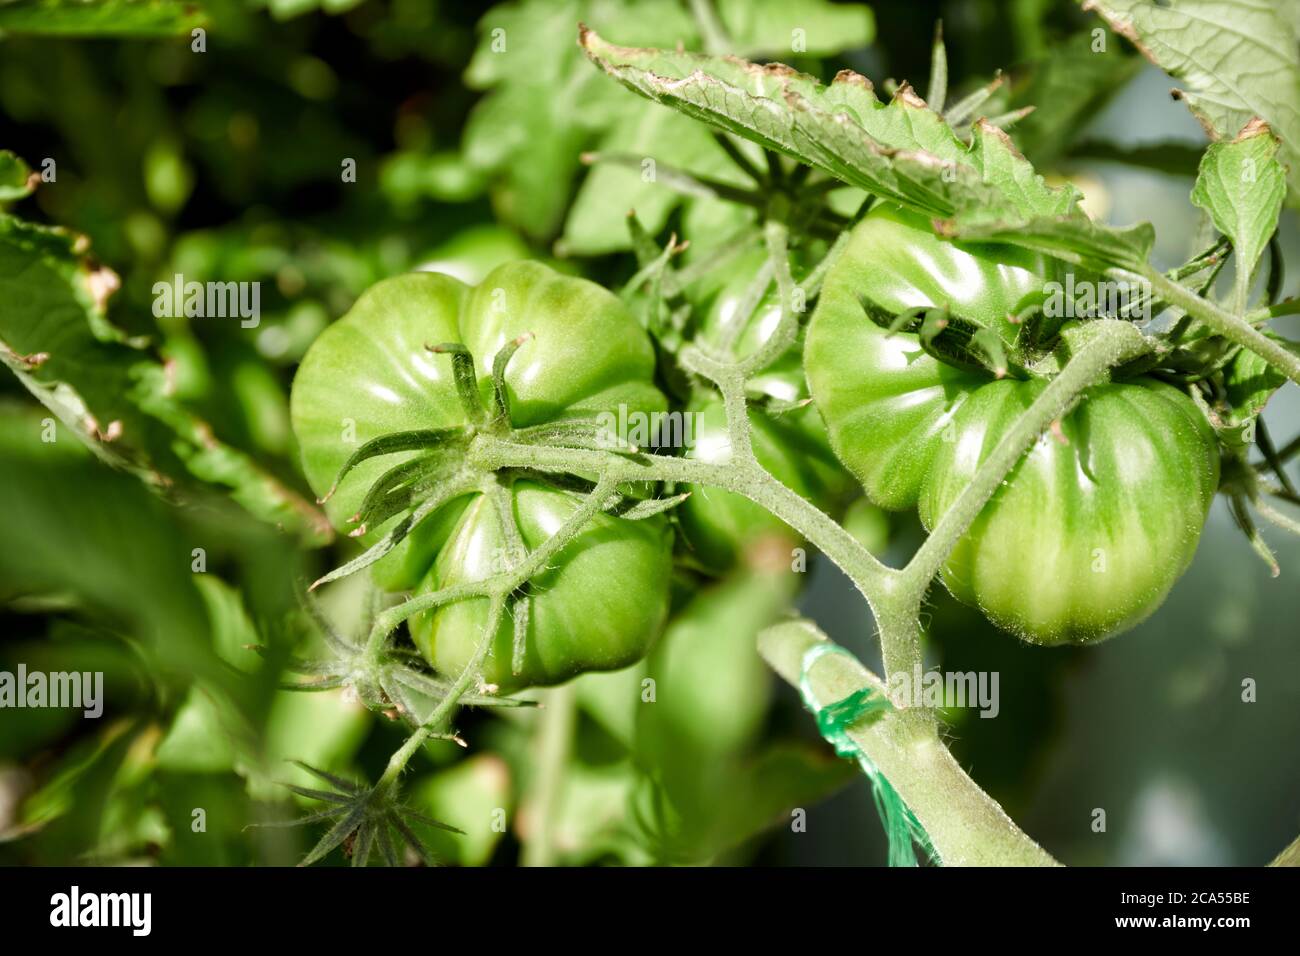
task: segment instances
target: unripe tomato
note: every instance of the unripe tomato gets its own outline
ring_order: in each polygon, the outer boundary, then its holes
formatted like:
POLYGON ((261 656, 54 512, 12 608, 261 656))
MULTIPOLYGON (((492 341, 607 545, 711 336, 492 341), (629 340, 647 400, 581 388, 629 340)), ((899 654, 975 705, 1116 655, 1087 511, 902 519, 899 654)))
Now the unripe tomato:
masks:
POLYGON ((1042 258, 1016 249, 949 243, 934 236, 922 218, 889 206, 878 206, 855 228, 849 245, 825 283, 807 333, 804 356, 805 370, 814 400, 828 428, 830 442, 840 460, 859 478, 872 501, 894 510, 914 507, 943 431, 966 396, 985 381, 982 377, 943 363, 920 349, 916 336, 900 333, 890 336, 867 318, 859 297, 864 295, 892 314, 922 305, 944 306, 1002 332, 1021 301, 1041 290, 1048 267, 1042 258))
MULTIPOLYGON (((1129 628, 1156 610, 1191 561, 1218 482, 1218 459, 1213 433, 1202 412, 1177 388, 1149 379, 1091 387, 1078 407, 1061 421, 1060 434, 1046 433, 1015 468, 960 541, 943 570, 943 581, 956 598, 983 610, 993 622, 1031 642, 1049 644, 1092 641, 1129 628)), ((1003 380, 979 387, 956 415, 956 441, 941 443, 920 500, 920 516, 927 527, 933 527, 1018 415, 1023 414, 1046 383, 1003 380)))
MULTIPOLYGON (((484 666, 483 677, 506 692, 520 687, 558 684, 582 672, 617 670, 640 660, 664 626, 668 610, 667 580, 671 573, 671 535, 663 519, 632 521, 600 514, 557 557, 551 570, 533 580, 529 625, 531 634, 520 673, 512 674, 513 628, 508 617, 501 622, 484 666)), ((502 570, 493 560, 508 549, 492 504, 481 494, 467 504, 458 528, 438 554, 432 569, 417 589, 419 594, 485 578, 502 570)), ((456 674, 471 660, 487 621, 487 604, 482 600, 457 602, 434 613, 417 615, 410 626, 414 641, 426 658, 441 672, 456 674)), ((524 543, 530 550, 541 544, 579 505, 574 495, 531 482, 518 481, 514 490, 516 516, 524 543)))
MULTIPOLYGON (((1212 429, 1190 398, 1173 387, 1146 377, 1089 387, 1075 409, 1037 442, 1009 475, 961 540, 943 569, 943 581, 958 599, 978 607, 996 624, 1031 642, 1047 644, 1096 640, 1136 624, 1158 607, 1191 559, 1218 482, 1218 453, 1212 429)), ((923 523, 933 529, 1011 424, 1046 386, 1046 378, 998 379, 948 366, 925 352, 914 333, 887 334, 866 315, 860 296, 897 313, 918 305, 940 306, 1004 335, 1007 319, 1029 295, 1040 294, 1052 270, 1035 256, 1006 247, 956 244, 936 238, 922 219, 881 207, 856 227, 846 252, 830 273, 807 335, 805 362, 811 390, 839 457, 861 481, 871 500, 895 510, 918 505, 923 523)))
MULTIPOLYGON (((431 353, 425 346, 459 341, 472 350, 481 394, 490 396, 492 360, 503 346, 527 332, 532 335, 511 358, 505 377, 512 427, 525 427, 573 417, 590 418, 604 412, 648 415, 665 410, 666 400, 653 384, 654 356, 648 337, 613 294, 586 280, 564 277, 537 263, 523 262, 500 265, 475 289, 436 272, 407 274, 378 283, 360 298, 349 313, 322 333, 304 358, 293 385, 290 408, 307 478, 318 494, 326 491, 349 456, 363 443, 384 434, 467 424, 454 384, 450 357, 431 353)), ((550 570, 534 583, 524 665, 518 674, 511 673, 511 622, 507 616, 484 664, 484 678, 504 689, 559 682, 585 670, 622 667, 643 655, 658 634, 667 611, 671 561, 671 533, 662 516, 638 522, 600 514, 550 562, 550 570)), ((442 507, 376 566, 376 579, 391 589, 433 590, 507 571, 522 555, 512 554, 491 500, 476 490, 442 507)), ((474 598, 416 616, 409 625, 416 644, 435 667, 453 674, 469 660, 483 630, 488 601, 474 598)), ((538 546, 580 503, 576 495, 531 481, 515 480, 510 493, 518 529, 528 550, 538 546)), ((370 459, 352 470, 326 505, 332 521, 344 530, 371 483, 414 453, 406 452, 370 459)), ((388 526, 369 530, 362 542, 374 543, 388 526)), ((497 479, 485 473, 483 489, 497 479)))

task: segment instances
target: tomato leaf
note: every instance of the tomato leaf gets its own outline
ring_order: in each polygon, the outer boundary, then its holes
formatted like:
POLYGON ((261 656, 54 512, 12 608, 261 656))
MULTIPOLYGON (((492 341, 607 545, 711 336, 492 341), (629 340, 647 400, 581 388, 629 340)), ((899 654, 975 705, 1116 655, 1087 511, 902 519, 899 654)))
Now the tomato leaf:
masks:
POLYGON ((861 75, 843 70, 829 86, 781 64, 758 65, 737 58, 615 46, 584 25, 580 30, 580 43, 591 60, 630 89, 702 121, 823 170, 847 184, 940 218, 990 209, 1026 217, 1037 215, 1077 215, 1078 192, 1072 187, 1048 187, 1016 151, 1005 133, 986 123, 976 123, 968 145, 905 84, 887 105, 876 98, 872 84, 861 75))
POLYGON ((185 0, 98 0, 94 3, 83 0, 12 0, 0 5, 0 33, 69 36, 170 36, 188 34, 193 28, 206 25, 208 17, 201 5, 185 0))
POLYGON ((23 160, 8 150, 0 150, 0 202, 8 202, 23 198, 31 193, 35 185, 30 168, 23 160))
POLYGON ((626 98, 589 71, 572 39, 573 24, 585 17, 633 35, 639 43, 695 43, 697 28, 682 6, 671 0, 620 0, 598 4, 580 0, 528 0, 520 4, 500 4, 485 14, 478 27, 480 40, 464 76, 468 87, 489 91, 472 112, 463 135, 462 152, 469 168, 491 180, 497 214, 532 236, 548 237, 559 228, 570 196, 572 182, 580 170, 579 156, 595 136, 610 128, 625 110, 626 98))
POLYGON ((1300 184, 1300 54, 1294 18, 1289 19, 1282 4, 1244 0, 1182 0, 1177 4, 1159 4, 1143 0, 1084 0, 1083 9, 1095 11, 1118 33, 1131 41, 1147 58, 1190 87, 1176 92, 1214 140, 1232 136, 1254 117, 1260 117, 1281 136, 1292 189, 1300 184))
POLYGON ((858 771, 854 764, 834 758, 826 748, 789 743, 772 745, 742 769, 727 787, 729 811, 722 813, 722 832, 716 837, 720 846, 734 846, 782 823, 788 824, 792 809, 812 806, 842 789, 856 778, 858 771))
POLYGON ((1037 109, 1018 124, 1012 136, 1019 147, 1032 162, 1045 168, 1055 164, 1062 154, 1077 155, 1071 144, 1113 95, 1134 77, 1143 64, 1141 58, 1131 55, 1119 43, 1100 50, 1090 30, 1075 34, 1050 50, 1034 68, 1027 83, 1017 90, 1013 101, 1014 105, 1039 105, 1050 108, 1037 109))
POLYGON ((944 233, 972 239, 993 239, 1031 248, 1100 270, 1113 265, 1133 271, 1144 267, 1155 237, 1148 224, 1118 230, 1091 222, 1079 208, 1080 193, 1072 186, 1050 187, 1015 148, 1006 133, 986 122, 974 123, 968 144, 905 84, 887 105, 877 99, 870 81, 857 74, 843 70, 829 86, 781 64, 758 65, 737 58, 615 46, 585 26, 580 28, 580 43, 592 61, 628 88, 696 119, 823 170, 841 181, 934 218, 944 233))
MULTIPOLYGON (((1266 360, 1249 349, 1240 349, 1222 373, 1225 392, 1224 403, 1227 407, 1227 414, 1221 417, 1224 423, 1217 429, 1221 438, 1239 447, 1249 444, 1252 424, 1274 394, 1287 380, 1286 376, 1276 369, 1266 360)), ((1300 353, 1300 344, 1283 342, 1291 350, 1300 353)), ((1278 336, 1269 336, 1282 342, 1278 336)))
POLYGON ((1036 250, 1052 256, 1099 272, 1113 266, 1136 272, 1144 268, 1155 238, 1154 231, 1149 222, 1122 228, 1101 225, 1085 218, 1065 217, 1036 217, 1025 221, 1007 220, 983 222, 972 221, 968 225, 959 220, 940 224, 942 232, 951 237, 971 241, 997 241, 1036 250))
POLYGON ((1193 202, 1208 213, 1219 231, 1231 240, 1236 258, 1236 277, 1234 287, 1234 312, 1244 310, 1255 269, 1277 225, 1286 192, 1285 172, 1276 157, 1281 143, 1264 122, 1252 120, 1231 143, 1213 143, 1205 152, 1191 197, 1193 202))
POLYGON ((794 43, 800 44, 799 52, 808 56, 821 57, 870 44, 875 36, 875 23, 871 8, 861 4, 842 4, 821 0, 805 0, 795 5, 786 0, 717 0, 718 16, 735 52, 740 56, 773 55, 789 51, 794 43))
POLYGON ((583 183, 566 220, 563 237, 564 250, 575 255, 596 255, 630 248, 627 212, 634 209, 646 230, 656 234, 664 227, 672 210, 683 202, 683 194, 661 181, 653 158, 664 143, 672 143, 672 163, 697 174, 743 186, 747 183, 704 127, 669 109, 628 97, 624 112, 599 141, 597 152, 602 155, 619 154, 641 157, 638 169, 611 162, 598 163, 583 183))
POLYGON ((157 490, 180 483, 222 489, 253 514, 318 544, 328 541, 332 534, 321 512, 262 469, 246 454, 219 441, 208 425, 174 400, 164 367, 137 343, 128 340, 104 318, 107 298, 116 287, 116 276, 84 259, 85 238, 63 230, 29 224, 11 216, 0 216, 0 357, 22 384, 102 460, 134 474, 157 490))

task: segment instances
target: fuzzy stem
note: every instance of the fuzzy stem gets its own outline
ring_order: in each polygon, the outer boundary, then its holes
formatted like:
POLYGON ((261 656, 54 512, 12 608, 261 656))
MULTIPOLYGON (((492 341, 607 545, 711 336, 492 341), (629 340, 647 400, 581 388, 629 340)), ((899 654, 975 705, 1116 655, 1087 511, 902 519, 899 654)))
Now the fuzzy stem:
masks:
POLYGON ((894 573, 863 548, 847 531, 801 496, 780 483, 755 462, 734 456, 729 462, 718 464, 683 458, 650 455, 620 456, 600 451, 524 445, 480 434, 471 445, 469 456, 472 463, 485 468, 528 468, 550 473, 602 473, 616 483, 669 481, 705 485, 735 492, 762 506, 810 541, 857 583, 868 600, 874 601, 884 593, 883 580, 894 573))
POLYGON ((1110 270, 1120 278, 1145 280, 1150 283, 1156 296, 1189 314, 1229 340, 1248 349, 1263 358, 1293 381, 1300 384, 1300 357, 1258 330, 1246 319, 1228 312, 1178 283, 1171 280, 1155 269, 1148 267, 1140 274, 1123 270, 1110 270))
POLYGON ((410 759, 430 736, 439 734, 461 699, 478 678, 481 665, 495 636, 504 612, 504 598, 495 598, 491 603, 485 628, 473 656, 466 664, 456 681, 428 718, 404 743, 391 757, 384 773, 376 785, 375 794, 394 787, 410 759))
POLYGON ((719 464, 688 459, 645 455, 621 457, 604 452, 517 444, 480 434, 469 449, 473 464, 487 468, 519 467, 559 473, 603 473, 617 482, 669 481, 715 487, 741 495, 774 515, 811 543, 846 574, 867 601, 881 627, 882 650, 887 672, 910 671, 920 658, 919 593, 910 602, 889 597, 897 591, 902 572, 886 567, 835 521, 811 503, 775 479, 752 458, 733 455, 732 460, 719 464))
MULTIPOLYGON (((915 708, 895 711, 882 718, 857 725, 847 733, 891 783, 926 830, 944 865, 1008 865, 1043 866, 1058 865, 1053 858, 1015 825, 999 805, 968 776, 936 736, 933 720, 927 712, 915 708)), ((787 622, 768 629, 759 635, 759 651, 771 667, 785 680, 797 688, 808 649, 826 638, 805 622, 787 622)), ((867 686, 883 693, 882 681, 846 655, 826 655, 813 665, 808 676, 818 701, 838 701, 867 686)))
POLYGON ((1279 867, 1300 867, 1300 836, 1287 847, 1272 861, 1267 865, 1279 867))

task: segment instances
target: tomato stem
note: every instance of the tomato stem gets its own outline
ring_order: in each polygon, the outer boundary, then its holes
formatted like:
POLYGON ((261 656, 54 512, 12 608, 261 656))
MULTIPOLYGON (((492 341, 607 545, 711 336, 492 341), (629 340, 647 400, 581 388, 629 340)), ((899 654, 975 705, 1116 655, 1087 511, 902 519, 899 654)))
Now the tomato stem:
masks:
MULTIPOLYGON (((1015 824, 1000 806, 967 775, 936 735, 933 715, 921 709, 898 707, 883 717, 854 725, 846 732, 890 782, 926 830, 944 865, 1005 865, 1050 866, 1058 863, 1015 824)), ((757 647, 770 666, 786 681, 798 687, 808 650, 827 637, 807 621, 792 621, 772 626, 759 635, 757 647)), ((849 654, 828 654, 819 659, 806 675, 817 700, 836 702, 867 687, 886 694, 887 686, 849 654)))
POLYGON ((466 664, 456 681, 426 720, 391 757, 384 773, 375 787, 375 793, 379 794, 395 786, 410 759, 431 736, 438 736, 461 699, 478 679, 481 666, 504 614, 505 601, 503 597, 494 597, 491 602, 486 624, 473 656, 466 664))
POLYGON ((1156 296, 1189 314, 1229 340, 1259 355, 1294 382, 1300 383, 1300 356, 1290 351, 1281 343, 1268 337, 1252 325, 1250 320, 1224 310, 1214 303, 1200 296, 1151 267, 1147 267, 1142 273, 1136 273, 1121 269, 1108 270, 1110 275, 1131 281, 1144 280, 1150 283, 1156 296))

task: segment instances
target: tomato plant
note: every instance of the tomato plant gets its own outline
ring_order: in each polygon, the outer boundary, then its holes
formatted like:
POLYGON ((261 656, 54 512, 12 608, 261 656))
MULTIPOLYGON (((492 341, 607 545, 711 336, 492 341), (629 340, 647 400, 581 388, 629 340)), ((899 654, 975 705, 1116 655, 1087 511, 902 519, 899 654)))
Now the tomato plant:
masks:
POLYGON ((1278 5, 1217 0, 1019 3, 1011 30, 976 1, 868 6, 827 0, 507 0, 480 13, 462 4, 0 2, 0 450, 13 527, 0 540, 0 863, 690 864, 788 860, 991 865, 1118 862, 1244 863, 1295 836, 1279 795, 1294 784, 1296 710, 1266 677, 1295 669, 1296 588, 1267 584, 1300 561, 1300 487, 1295 408, 1274 394, 1300 380, 1295 214, 1300 162, 1294 27, 1278 5), (103 701, 59 709, 10 672, 47 671, 46 696, 62 688, 66 675, 106 673, 103 701), (315 842, 250 838, 252 822, 315 828, 315 842), (872 794, 823 814, 817 804, 860 773, 872 794), (1108 803, 1135 808, 1104 840, 1097 824, 1108 803), (1134 83, 1145 55, 1180 85, 1134 83), (1172 806, 1188 839, 1162 840, 1172 806), (1213 787, 1200 778, 1202 753, 1216 753, 1213 787), (1134 629, 1102 652, 1083 646, 1134 629))

